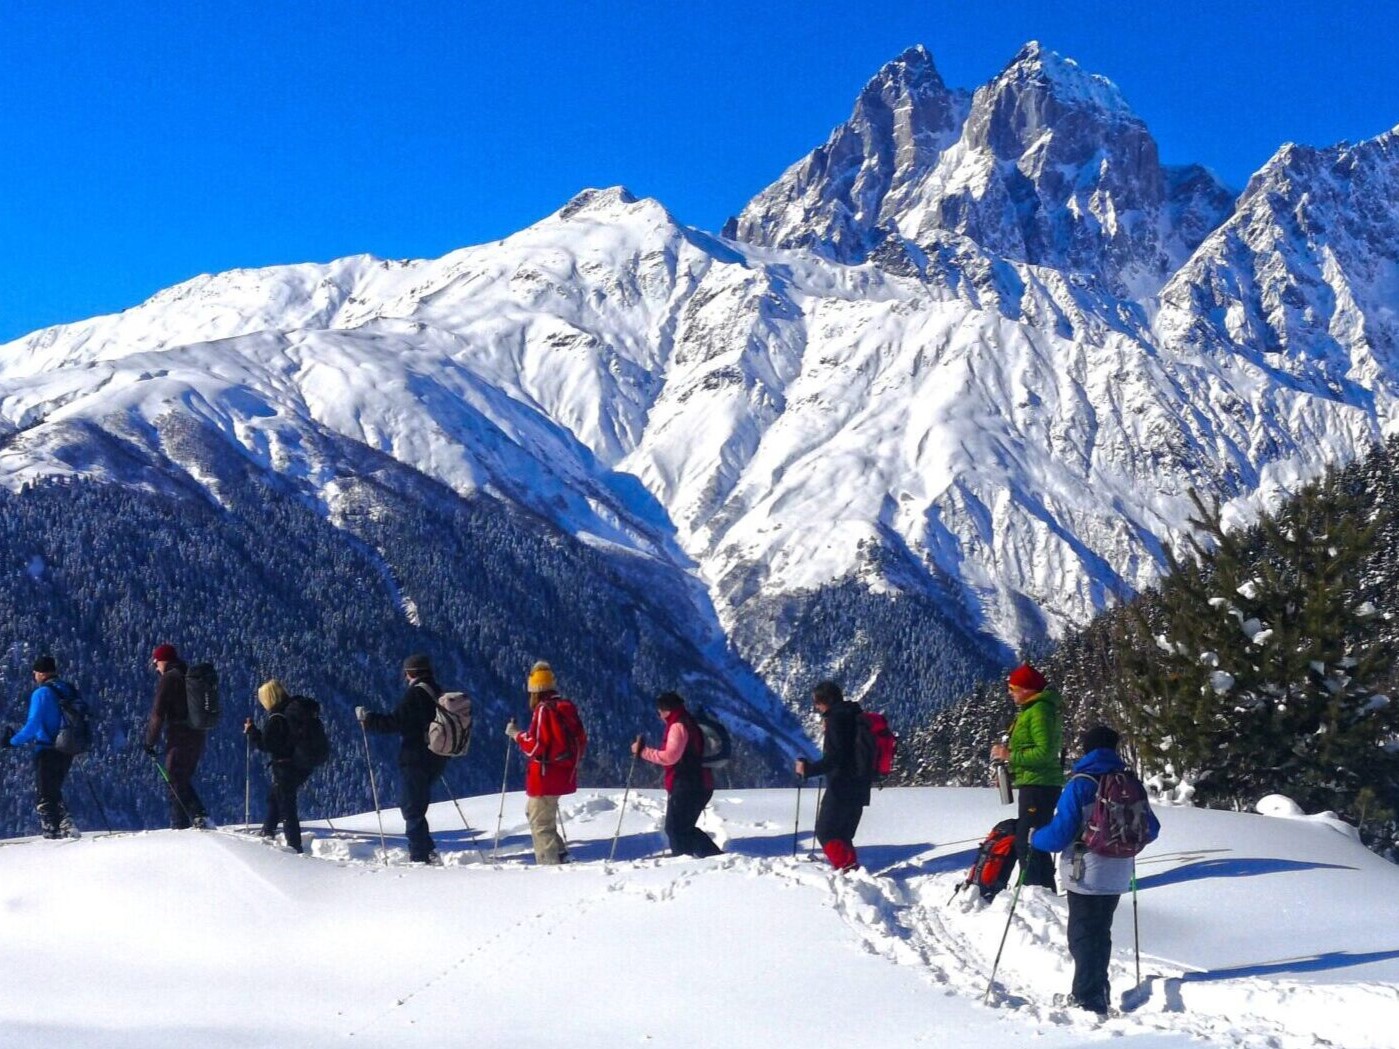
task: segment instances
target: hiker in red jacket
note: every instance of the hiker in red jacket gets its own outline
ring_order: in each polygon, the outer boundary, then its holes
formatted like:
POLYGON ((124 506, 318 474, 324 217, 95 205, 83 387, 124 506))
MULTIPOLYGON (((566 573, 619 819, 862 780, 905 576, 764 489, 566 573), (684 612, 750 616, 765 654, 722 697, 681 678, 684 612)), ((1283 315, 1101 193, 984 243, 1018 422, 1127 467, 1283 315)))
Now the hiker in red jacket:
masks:
POLYGON ((665 769, 665 787, 668 797, 664 827, 672 854, 705 857, 721 854, 723 850, 704 832, 696 827, 697 820, 712 798, 714 790, 713 772, 702 764, 704 745, 702 732, 689 713, 682 698, 676 692, 664 692, 656 698, 657 712, 666 725, 665 740, 660 748, 645 747, 643 738, 638 736, 632 746, 632 754, 665 769))
POLYGON ((559 802, 561 797, 575 792, 577 788, 577 768, 586 747, 587 736, 574 704, 556 692, 554 675, 549 663, 540 661, 534 664, 527 680, 531 717, 528 728, 522 731, 512 718, 506 727, 506 734, 520 749, 528 761, 526 777, 527 812, 537 864, 555 865, 566 861, 566 849, 558 827, 559 802))

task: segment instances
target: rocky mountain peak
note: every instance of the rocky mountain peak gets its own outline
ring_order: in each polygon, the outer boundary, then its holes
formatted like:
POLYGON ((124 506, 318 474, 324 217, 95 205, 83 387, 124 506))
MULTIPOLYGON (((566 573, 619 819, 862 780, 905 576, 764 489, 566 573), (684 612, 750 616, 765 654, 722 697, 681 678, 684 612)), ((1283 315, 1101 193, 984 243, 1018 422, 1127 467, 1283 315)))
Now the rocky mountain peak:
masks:
POLYGON ((1233 196, 1202 167, 1174 173, 1161 164, 1155 140, 1112 82, 1032 40, 994 79, 971 95, 946 87, 925 48, 911 48, 876 74, 863 91, 849 120, 822 146, 756 197, 724 231, 733 238, 770 245, 813 247, 842 261, 864 261, 894 233, 933 254, 949 235, 970 240, 987 254, 1004 260, 1072 271, 1096 279, 1108 293, 1135 300, 1154 295, 1195 246, 1227 216, 1233 196))

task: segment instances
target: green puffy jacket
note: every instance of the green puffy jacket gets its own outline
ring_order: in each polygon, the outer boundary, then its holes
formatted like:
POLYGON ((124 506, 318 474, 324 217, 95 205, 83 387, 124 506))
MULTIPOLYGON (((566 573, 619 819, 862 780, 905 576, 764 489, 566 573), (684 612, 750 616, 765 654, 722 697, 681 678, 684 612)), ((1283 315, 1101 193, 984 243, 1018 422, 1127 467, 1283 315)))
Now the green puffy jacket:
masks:
POLYGON ((1056 690, 1047 689, 1037 694, 1022 707, 1011 728, 1009 740, 1010 762, 1013 783, 1017 786, 1063 786, 1065 782, 1061 761, 1063 726, 1060 711, 1061 696, 1056 690))

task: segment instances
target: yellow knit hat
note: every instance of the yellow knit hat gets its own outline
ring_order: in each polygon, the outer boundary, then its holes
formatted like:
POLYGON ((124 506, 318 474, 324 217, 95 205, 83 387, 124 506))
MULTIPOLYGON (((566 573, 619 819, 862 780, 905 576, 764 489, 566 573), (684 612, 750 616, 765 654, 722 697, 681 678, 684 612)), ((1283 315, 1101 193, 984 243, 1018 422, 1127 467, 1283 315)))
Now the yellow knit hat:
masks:
POLYGON ((536 693, 555 690, 555 678, 550 664, 544 661, 539 661, 534 664, 528 677, 527 692, 536 693))

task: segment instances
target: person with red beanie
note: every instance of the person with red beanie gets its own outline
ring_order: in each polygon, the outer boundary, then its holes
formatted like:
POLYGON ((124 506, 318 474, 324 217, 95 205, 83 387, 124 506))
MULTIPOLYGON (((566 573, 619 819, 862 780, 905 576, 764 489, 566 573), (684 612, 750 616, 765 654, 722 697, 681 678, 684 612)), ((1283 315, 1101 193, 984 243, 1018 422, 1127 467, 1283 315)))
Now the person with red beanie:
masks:
POLYGON ((167 643, 155 646, 150 660, 159 678, 144 738, 144 750, 153 757, 157 756, 162 727, 165 735, 165 766, 171 798, 171 829, 208 829, 210 824, 204 805, 193 785, 193 776, 205 748, 206 733, 190 726, 185 675, 188 668, 173 645, 167 643))
POLYGON ((1008 690, 1019 711, 1011 726, 1007 743, 992 746, 991 760, 1008 762, 1013 783, 1018 793, 1016 840, 1018 861, 1021 865, 1025 884, 1055 889, 1054 865, 1050 854, 1032 847, 1029 840, 1031 832, 1050 823, 1065 782, 1061 760, 1063 728, 1060 693, 1048 687, 1044 676, 1029 663, 1023 663, 1008 674, 1008 690))

